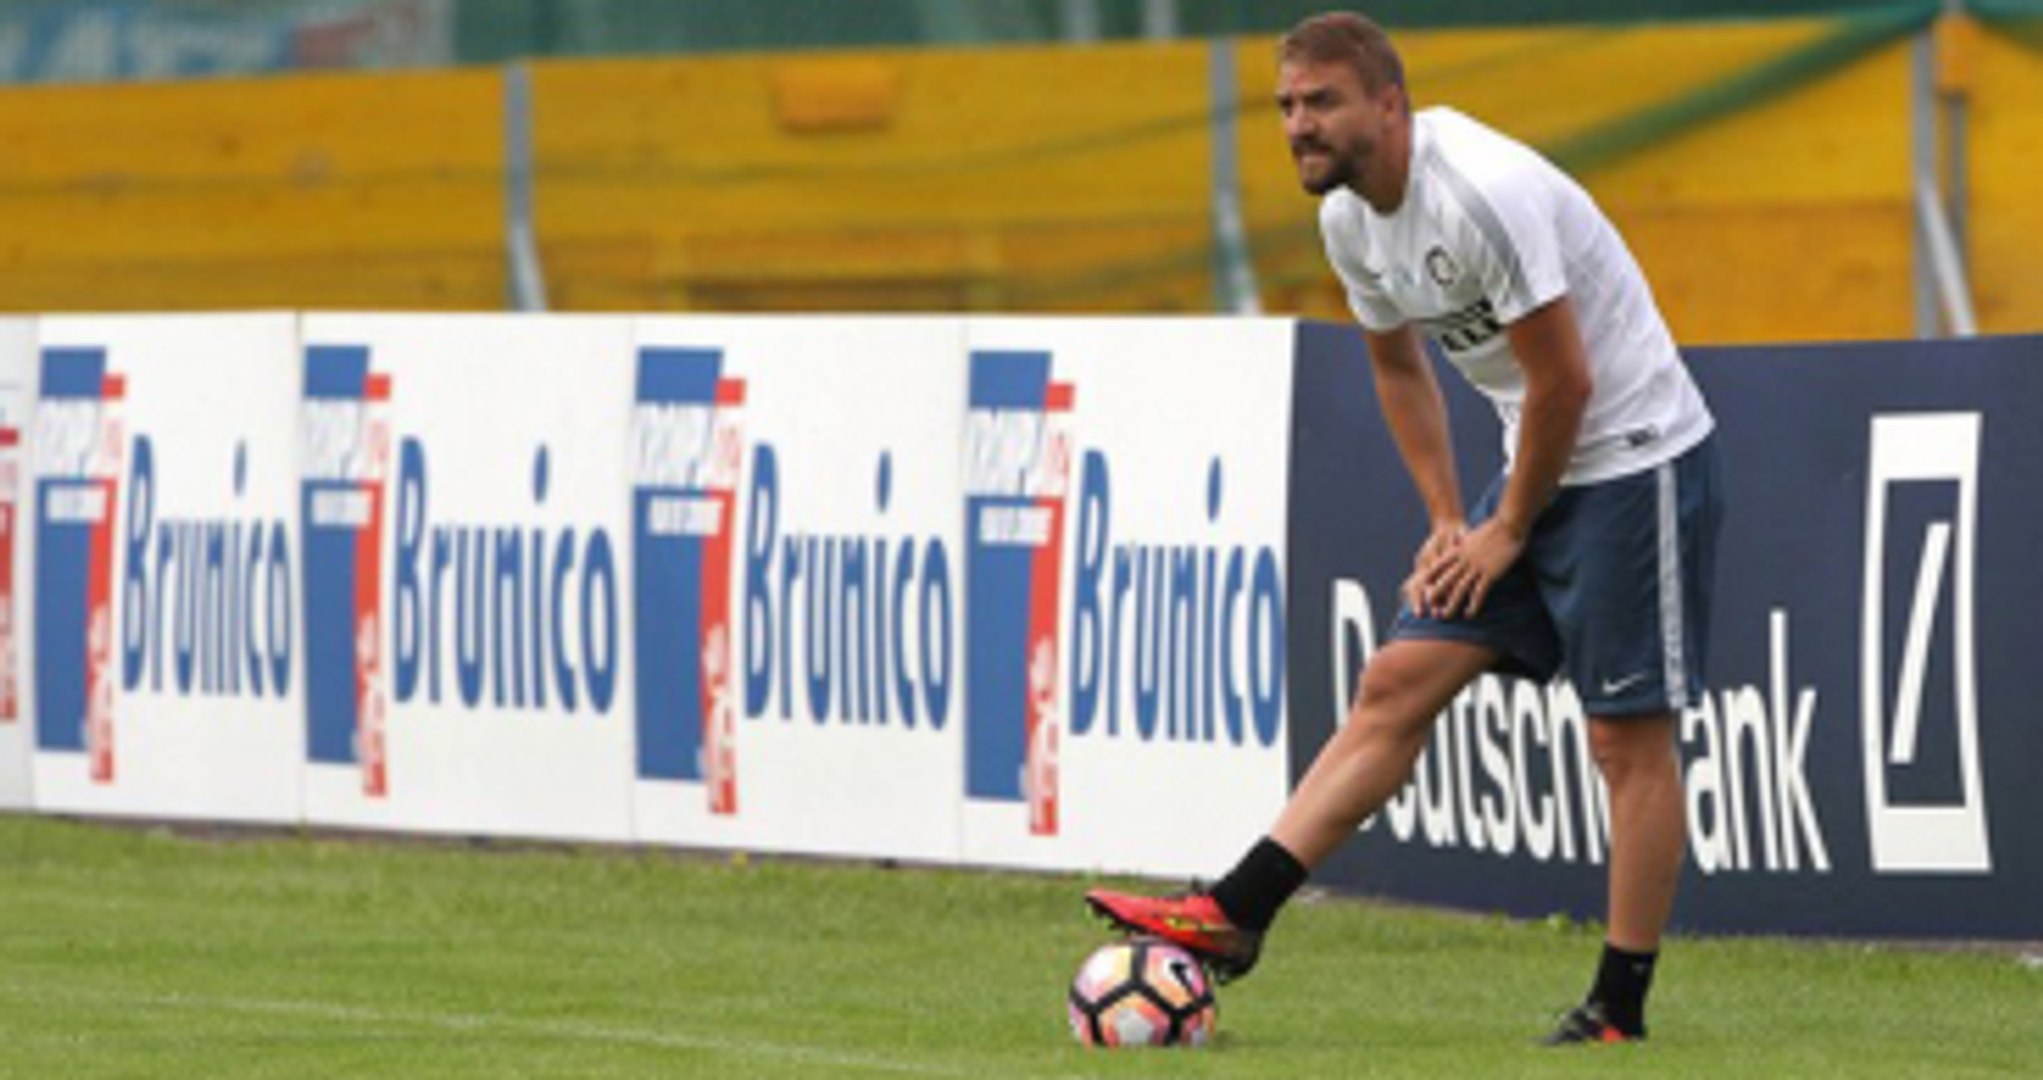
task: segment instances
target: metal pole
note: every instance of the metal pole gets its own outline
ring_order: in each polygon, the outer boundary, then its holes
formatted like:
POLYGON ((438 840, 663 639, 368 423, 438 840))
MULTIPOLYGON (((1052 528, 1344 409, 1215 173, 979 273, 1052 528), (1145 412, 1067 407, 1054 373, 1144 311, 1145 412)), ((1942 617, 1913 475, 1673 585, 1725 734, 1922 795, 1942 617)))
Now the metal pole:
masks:
POLYGON ((1969 109, 1964 97, 1954 95, 1946 98, 1944 103, 1945 181, 1946 212, 1950 218, 1958 253, 1969 263, 1970 250, 1969 207, 1970 199, 1968 142, 1969 138, 1969 109))
POLYGON ((1971 39, 1975 28, 1968 20, 1964 0, 1946 0, 1940 32, 1944 34, 1944 64, 1938 86, 1943 136, 1943 164, 1942 179, 1946 209, 1958 255, 1969 265, 1970 250, 1969 237, 1969 98, 1976 43, 1971 39))
POLYGON ((504 75, 504 156, 506 232, 509 306, 518 311, 544 311, 548 307, 543 270, 536 240, 534 213, 531 79, 529 67, 524 62, 507 65, 504 75))
POLYGON ((1925 184, 1933 186, 1937 168, 1935 86, 1935 47, 1932 28, 1926 28, 1917 35, 1913 48, 1910 94, 1911 137, 1911 176, 1914 181, 1912 267, 1914 324, 1917 338, 1936 338, 1940 328, 1928 223, 1923 214, 1925 184))
POLYGON ((1968 336, 1978 333, 1962 236, 1963 196, 1951 197, 1944 181, 1962 185, 1962 129, 1942 128, 1938 122, 1951 120, 1953 100, 1963 94, 1949 94, 1938 65, 1941 58, 1937 34, 1954 32, 1935 23, 1919 34, 1915 44, 1911 99, 1914 243, 1913 268, 1916 333, 1921 339, 1945 335, 1968 336))
POLYGON ((1099 0, 1062 0, 1061 9, 1065 35, 1068 41, 1080 44, 1098 42, 1102 35, 1102 20, 1099 0))
POLYGON ((1146 39, 1161 41, 1171 40, 1179 35, 1181 26, 1179 0, 1144 0, 1142 11, 1143 34, 1146 39))
POLYGON ((1925 177, 1918 180, 1918 230, 1924 241, 1926 255, 1932 266, 1937 304, 1948 334, 1962 337, 1976 335, 1977 327, 1965 268, 1933 179, 1925 177))
POLYGON ((1213 247, 1214 304, 1217 311, 1246 315, 1261 314, 1260 300, 1242 207, 1238 155, 1239 94, 1237 87, 1235 53, 1231 38, 1215 38, 1209 49, 1209 81, 1213 247))

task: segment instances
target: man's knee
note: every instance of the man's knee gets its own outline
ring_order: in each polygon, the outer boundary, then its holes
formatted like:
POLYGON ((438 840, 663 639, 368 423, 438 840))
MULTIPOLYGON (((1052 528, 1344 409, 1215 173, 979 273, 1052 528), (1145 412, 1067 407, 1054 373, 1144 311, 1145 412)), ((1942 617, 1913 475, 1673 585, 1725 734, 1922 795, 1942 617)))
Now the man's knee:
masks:
POLYGON ((1627 718, 1620 720, 1592 719, 1589 725, 1589 742, 1591 755, 1609 786, 1616 787, 1633 776, 1654 773, 1674 768, 1677 764, 1672 716, 1627 718))
POLYGON ((1385 652, 1367 665, 1362 673, 1350 720, 1363 734, 1407 738, 1423 735, 1429 729, 1436 709, 1431 706, 1428 672, 1411 657, 1385 652))

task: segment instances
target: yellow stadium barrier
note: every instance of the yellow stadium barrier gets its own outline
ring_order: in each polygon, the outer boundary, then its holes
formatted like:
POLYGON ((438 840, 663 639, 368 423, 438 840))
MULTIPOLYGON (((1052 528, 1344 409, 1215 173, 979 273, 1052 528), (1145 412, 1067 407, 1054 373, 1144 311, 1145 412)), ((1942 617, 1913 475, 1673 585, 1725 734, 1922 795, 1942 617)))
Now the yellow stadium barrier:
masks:
POLYGON ((0 306, 19 311, 243 307, 496 308, 503 299, 500 111, 495 73, 465 72, 435 75, 319 76, 146 85, 13 89, 0 97, 0 306))
MULTIPOLYGON (((1246 230, 1265 309, 1338 315, 1342 304, 1318 249, 1313 203, 1298 191, 1272 106, 1274 39, 1233 42, 1237 101, 1211 100, 1208 43, 872 51, 654 60, 550 61, 532 64, 535 219, 551 302, 568 310, 883 310, 1198 311, 1213 306, 1212 141, 1217 111, 1232 115, 1246 230)), ((10 310, 251 307, 498 308, 505 302, 503 75, 491 69, 414 75, 330 76, 0 92, 0 306, 10 310)), ((1451 104, 1534 142, 1575 171, 1611 212, 1649 273, 1679 337, 1691 343, 1904 336, 1912 332, 1909 36, 1918 21, 1815 19, 1549 29, 1417 31, 1401 35, 1417 102, 1451 104)), ((2043 325, 2043 211, 2029 194, 2043 136, 2043 51, 1988 30, 1946 52, 1944 79, 1972 100, 1972 268, 1982 325, 1992 331, 2043 325)))

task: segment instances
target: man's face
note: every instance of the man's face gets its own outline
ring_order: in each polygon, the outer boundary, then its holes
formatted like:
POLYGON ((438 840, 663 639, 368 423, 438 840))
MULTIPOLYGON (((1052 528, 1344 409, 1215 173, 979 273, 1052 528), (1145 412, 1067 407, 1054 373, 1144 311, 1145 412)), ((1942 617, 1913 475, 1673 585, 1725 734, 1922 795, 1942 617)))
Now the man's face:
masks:
POLYGON ((1383 141, 1389 123, 1398 115, 1397 90, 1389 86, 1374 97, 1364 88, 1359 73, 1347 64, 1290 60, 1280 64, 1276 100, 1303 189, 1317 196, 1359 180, 1383 141))

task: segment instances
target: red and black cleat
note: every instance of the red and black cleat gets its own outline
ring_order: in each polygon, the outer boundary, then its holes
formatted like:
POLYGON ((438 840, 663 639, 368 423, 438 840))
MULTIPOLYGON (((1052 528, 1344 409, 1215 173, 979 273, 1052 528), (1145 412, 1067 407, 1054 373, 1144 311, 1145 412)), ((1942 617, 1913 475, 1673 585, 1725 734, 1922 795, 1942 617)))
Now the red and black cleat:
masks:
POLYGON ((1094 888, 1084 897, 1094 912, 1119 929, 1132 934, 1160 938, 1184 947, 1208 966, 1217 981, 1227 983, 1250 972, 1259 957, 1264 932, 1236 927, 1208 893, 1194 892, 1164 897, 1150 897, 1094 888))
POLYGON ((1561 1017, 1552 1031, 1541 1040, 1544 1046, 1562 1046, 1586 1044, 1643 1042, 1646 1036, 1643 1028, 1636 1032, 1627 1032, 1610 1020, 1600 1003, 1591 1001, 1571 1009, 1561 1017))

